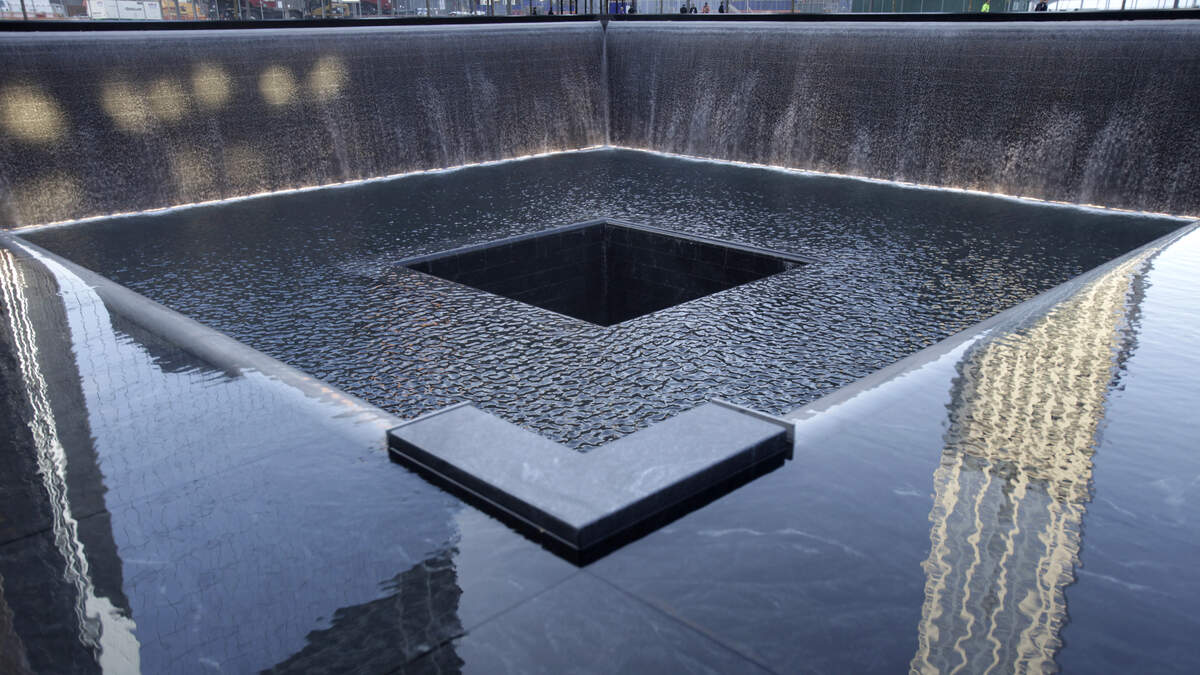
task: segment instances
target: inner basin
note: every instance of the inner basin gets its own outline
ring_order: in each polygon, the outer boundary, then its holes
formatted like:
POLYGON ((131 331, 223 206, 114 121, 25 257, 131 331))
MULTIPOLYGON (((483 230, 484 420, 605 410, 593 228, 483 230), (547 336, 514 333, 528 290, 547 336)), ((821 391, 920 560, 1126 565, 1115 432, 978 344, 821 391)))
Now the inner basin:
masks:
POLYGON ((404 267, 602 326, 609 326, 792 269, 805 261, 795 256, 675 233, 636 224, 596 220, 416 258, 401 262, 404 267))
POLYGON ((569 447, 587 450, 717 398, 771 413, 785 413, 1183 225, 1179 219, 1026 202, 1010 199, 677 158, 638 151, 605 149, 561 154, 337 188, 294 193, 26 231, 22 236, 396 415, 409 418, 463 401, 569 447), (533 298, 460 283, 434 271, 436 254, 567 228, 598 219, 648 226, 646 230, 784 254, 787 268, 710 293, 631 307, 609 301, 590 314, 536 306, 533 298))

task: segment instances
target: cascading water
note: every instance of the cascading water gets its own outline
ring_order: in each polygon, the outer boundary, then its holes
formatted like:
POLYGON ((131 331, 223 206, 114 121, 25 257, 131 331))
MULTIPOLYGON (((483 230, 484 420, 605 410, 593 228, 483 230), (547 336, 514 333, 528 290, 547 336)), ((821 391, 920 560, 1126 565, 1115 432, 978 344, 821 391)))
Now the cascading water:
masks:
POLYGON ((1194 117, 1200 106, 1200 21, 1034 23, 728 23, 612 22, 606 36, 611 107, 610 138, 613 145, 1083 203, 1177 213, 1200 213, 1200 127, 1194 117))
POLYGON ((0 227, 126 212, 605 144, 1125 208, 1185 214, 1200 213, 1200 53, 1200 20, 1027 23, 648 22, 615 21, 547 24, 356 28, 3 34, 0 42, 0 227))
POLYGON ((159 207, 604 144, 606 103, 601 75, 602 30, 595 22, 550 25, 406 27, 230 31, 14 34, 0 36, 4 68, 0 75, 0 196, 8 211, 0 221, 24 224, 159 207))

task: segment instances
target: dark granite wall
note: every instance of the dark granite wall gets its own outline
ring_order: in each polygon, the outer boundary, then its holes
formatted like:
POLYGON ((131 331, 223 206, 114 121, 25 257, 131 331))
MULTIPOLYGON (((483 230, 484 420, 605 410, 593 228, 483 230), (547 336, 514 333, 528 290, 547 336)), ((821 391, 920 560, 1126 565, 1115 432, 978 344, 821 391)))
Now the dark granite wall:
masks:
POLYGON ((604 92, 601 77, 602 32, 598 23, 269 30, 0 34, 0 216, 0 225, 29 224, 173 205, 597 145, 605 141, 604 92))
POLYGON ((639 229, 611 226, 606 228, 607 303, 610 320, 619 321, 638 316, 726 289, 786 270, 791 266, 784 260, 690 239, 685 239, 639 229))
POLYGON ((610 140, 613 145, 1109 206, 1184 214, 1200 214, 1200 28, 1200 20, 1128 21, 931 23, 744 22, 726 23, 612 22, 606 35, 611 109, 610 140))
POLYGON ((522 237, 496 246, 480 247, 407 266, 412 269, 598 324, 607 324, 604 258, 604 226, 597 225, 588 227, 574 227, 533 237, 522 237))

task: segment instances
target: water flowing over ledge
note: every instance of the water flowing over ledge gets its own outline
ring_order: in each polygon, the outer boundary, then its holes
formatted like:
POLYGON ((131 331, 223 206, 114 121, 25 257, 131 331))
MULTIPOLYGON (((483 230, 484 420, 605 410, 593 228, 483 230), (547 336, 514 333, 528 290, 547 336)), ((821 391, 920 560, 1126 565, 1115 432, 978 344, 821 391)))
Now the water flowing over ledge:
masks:
POLYGON ((0 49, 8 65, 0 80, 0 228, 163 208, 604 145, 1132 210, 1182 214, 1200 213, 1200 130, 1189 117, 1200 105, 1200 20, 1020 23, 770 22, 636 22, 442 26, 384 26, 361 28, 2 34, 0 49))

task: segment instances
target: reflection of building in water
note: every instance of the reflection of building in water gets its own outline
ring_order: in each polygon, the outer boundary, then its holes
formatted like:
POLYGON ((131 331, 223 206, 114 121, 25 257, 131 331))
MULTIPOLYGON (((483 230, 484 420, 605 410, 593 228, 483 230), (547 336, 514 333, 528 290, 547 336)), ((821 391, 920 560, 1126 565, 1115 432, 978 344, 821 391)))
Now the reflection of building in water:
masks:
MULTIPOLYGON (((399 574, 388 584, 389 594, 373 601, 338 609, 329 628, 310 632, 304 648, 273 668, 271 672, 388 672, 402 664, 436 649, 443 643, 464 633, 457 613, 461 594, 453 561, 456 550, 449 549, 399 574)), ((453 655, 451 645, 439 649, 437 673, 458 672, 462 662, 453 655)))
POLYGON ((1089 493, 1091 458, 1108 391, 1115 381, 1114 373, 1134 345, 1132 314, 1140 300, 1140 278, 1148 261, 1148 253, 1111 270, 1023 331, 984 343, 962 360, 952 394, 946 449, 935 473, 930 555, 925 564, 927 578, 918 649, 910 667, 918 672, 1040 672, 1056 669, 1053 659, 1060 645, 1059 632, 1066 619, 1064 588, 1072 582, 1080 544, 1080 525, 1089 493))
POLYGON ((32 532, 24 546, 24 557, 15 555, 14 574, 0 595, 0 638, 0 672, 46 672, 57 671, 88 672, 97 668, 114 672, 138 672, 138 648, 129 603, 122 590, 122 566, 102 499, 105 489, 87 415, 73 344, 82 303, 68 305, 58 294, 68 290, 0 246, 0 393, 25 420, 9 427, 0 438, 10 454, 0 478, 0 495, 4 495, 4 513, 0 515, 0 536, 13 537, 7 526, 46 523, 48 532, 32 532), (17 635, 42 635, 55 629, 78 639, 32 646, 20 644, 17 635), (25 577, 29 569, 55 570, 55 574, 32 580, 25 577), (89 517, 89 527, 81 527, 80 519, 89 517))

